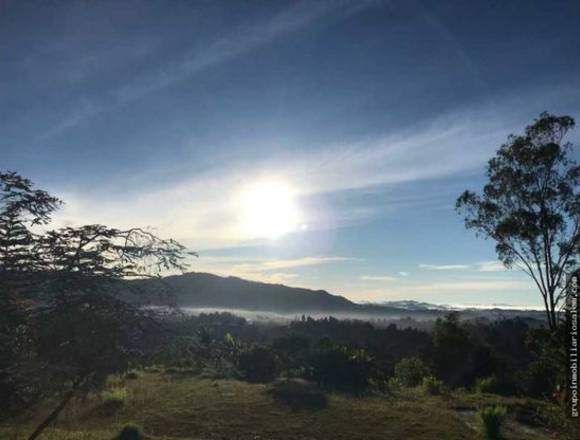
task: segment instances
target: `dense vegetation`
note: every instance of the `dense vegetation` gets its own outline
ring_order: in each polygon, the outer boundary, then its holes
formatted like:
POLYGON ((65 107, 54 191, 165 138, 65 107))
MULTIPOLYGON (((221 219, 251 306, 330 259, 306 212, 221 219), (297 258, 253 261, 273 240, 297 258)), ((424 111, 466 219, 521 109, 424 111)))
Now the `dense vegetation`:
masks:
MULTIPOLYGON (((177 401, 180 387, 209 390, 214 386, 222 390, 229 389, 242 390, 231 380, 253 384, 270 384, 265 388, 250 388, 242 393, 265 392, 264 396, 255 399, 270 399, 291 411, 313 412, 338 405, 368 405, 368 411, 381 403, 388 412, 395 401, 402 405, 418 405, 417 397, 435 406, 464 408, 475 429, 501 430, 506 404, 509 417, 543 432, 559 432, 562 438, 574 438, 576 428, 562 415, 562 395, 553 394, 561 385, 562 376, 556 374, 563 364, 553 357, 561 349, 545 329, 533 327, 521 319, 490 322, 461 321, 455 313, 438 319, 431 332, 411 328, 377 327, 367 322, 305 317, 288 324, 253 322, 229 313, 202 314, 193 316, 175 312, 158 321, 160 337, 155 340, 145 354, 133 359, 121 376, 105 384, 106 391, 100 394, 89 393, 86 405, 79 400, 73 407, 90 408, 92 416, 105 417, 108 423, 126 412, 129 405, 146 405, 140 400, 130 404, 135 392, 133 383, 144 383, 150 390, 142 390, 152 402, 161 398, 153 394, 171 392, 175 395, 166 395, 168 409, 176 407, 169 402, 177 401), (168 379, 177 385, 161 385, 168 379), (152 375, 163 375, 161 382, 152 375), (474 413, 481 408, 479 417, 474 413)), ((131 411, 133 418, 158 434, 164 432, 151 412, 141 416, 131 411)), ((46 404, 39 402, 34 411, 23 413, 16 419, 24 423, 46 404)), ((452 438, 470 438, 455 425, 452 438)), ((208 406, 214 397, 204 395, 208 406)), ((226 401, 243 397, 231 395, 226 401)))

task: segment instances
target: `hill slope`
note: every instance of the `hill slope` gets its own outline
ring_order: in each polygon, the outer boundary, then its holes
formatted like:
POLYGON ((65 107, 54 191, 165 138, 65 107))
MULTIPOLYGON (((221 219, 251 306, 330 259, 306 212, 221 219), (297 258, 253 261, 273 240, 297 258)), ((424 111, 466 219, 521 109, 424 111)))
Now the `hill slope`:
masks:
POLYGON ((163 287, 168 288, 175 300, 177 306, 181 307, 243 309, 283 313, 323 311, 328 312, 351 312, 360 311, 362 307, 341 296, 331 294, 322 290, 313 290, 302 288, 295 288, 277 284, 270 284, 245 280, 235 277, 222 277, 207 273, 192 272, 183 275, 166 277, 161 280, 146 280, 137 282, 143 283, 145 288, 150 291, 163 287))

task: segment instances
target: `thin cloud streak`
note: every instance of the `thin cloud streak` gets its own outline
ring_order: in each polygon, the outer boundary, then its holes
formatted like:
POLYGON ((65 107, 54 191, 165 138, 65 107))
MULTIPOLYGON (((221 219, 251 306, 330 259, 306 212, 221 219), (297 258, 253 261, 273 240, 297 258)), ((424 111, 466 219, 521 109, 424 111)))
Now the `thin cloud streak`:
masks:
MULTIPOLYGON (((254 162, 225 163, 190 178, 162 187, 156 187, 145 181, 138 193, 124 193, 114 199, 103 194, 83 195, 53 190, 68 202, 57 216, 60 224, 104 223, 120 227, 135 225, 155 227, 159 234, 174 237, 197 249, 203 249, 239 246, 255 238, 239 232, 238 188, 269 178, 286 182, 296 190, 298 204, 301 197, 350 190, 360 190, 379 185, 392 185, 424 179, 447 176, 472 168, 473 164, 482 162, 482 153, 475 148, 467 148, 473 155, 458 154, 457 147, 483 142, 481 138, 473 134, 479 131, 467 118, 460 120, 447 117, 433 123, 423 131, 410 136, 403 133, 367 142, 340 146, 330 145, 315 151, 305 152, 288 157, 281 155, 254 162), (91 206, 100 206, 96 212, 91 206), (437 133, 436 126, 443 131, 437 133)), ((361 218, 352 219, 352 212, 344 209, 333 213, 332 221, 338 227, 361 218)), ((305 212, 305 221, 311 228, 334 226, 326 222, 322 225, 316 224, 325 213, 305 212)), ((372 216, 376 211, 370 207, 363 216, 372 216)))
POLYGON ((256 49, 286 34, 295 32, 323 17, 338 12, 344 17, 375 4, 376 0, 365 0, 354 4, 341 0, 334 1, 298 3, 279 13, 268 20, 249 27, 242 27, 232 30, 229 35, 216 39, 201 50, 197 48, 178 57, 169 63, 135 78, 111 91, 107 104, 93 101, 76 109, 60 123, 50 129, 40 136, 39 140, 44 140, 60 134, 84 121, 108 109, 124 105, 141 98, 148 94, 161 90, 229 60, 256 49))
POLYGON ((376 276, 364 275, 360 277, 361 280, 368 281, 395 281, 399 279, 397 277, 389 276, 376 276))
POLYGON ((210 272, 218 275, 227 276, 234 276, 250 280, 269 283, 282 284, 295 280, 297 285, 304 287, 303 283, 298 282, 299 274, 285 271, 284 270, 332 264, 339 264, 345 262, 361 261, 360 259, 338 256, 308 256, 299 258, 287 259, 236 258, 234 257, 204 257, 201 255, 195 262, 194 269, 198 272, 210 272))
POLYGON ((470 269, 471 267, 470 265, 458 264, 441 265, 425 264, 419 264, 419 268, 422 269, 426 270, 443 271, 448 271, 461 270, 470 269))

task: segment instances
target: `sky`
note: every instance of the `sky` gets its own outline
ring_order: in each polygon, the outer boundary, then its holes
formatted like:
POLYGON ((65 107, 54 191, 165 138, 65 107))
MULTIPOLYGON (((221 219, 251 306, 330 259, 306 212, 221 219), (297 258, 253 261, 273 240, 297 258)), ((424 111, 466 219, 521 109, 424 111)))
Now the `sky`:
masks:
MULTIPOLYGON (((570 1, 246 1, 127 0, 123 1, 0 1, 0 169, 17 171, 67 202, 55 216, 53 227, 101 222, 114 227, 146 226, 161 236, 175 238, 200 255, 190 260, 190 270, 331 291, 355 301, 417 300, 440 304, 541 306, 541 300, 530 279, 517 270, 506 271, 496 259, 493 242, 476 238, 453 208, 457 197, 465 189, 479 190, 485 182, 485 164, 510 133, 519 133, 543 111, 580 117, 580 2, 570 1)), ((578 130, 568 138, 578 146, 578 130)))

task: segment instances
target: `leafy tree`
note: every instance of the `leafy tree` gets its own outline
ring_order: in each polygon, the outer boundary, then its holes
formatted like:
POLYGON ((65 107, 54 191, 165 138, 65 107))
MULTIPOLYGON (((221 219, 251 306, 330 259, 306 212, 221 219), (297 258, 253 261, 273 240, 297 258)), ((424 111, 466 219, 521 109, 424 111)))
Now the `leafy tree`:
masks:
POLYGON ((309 373, 307 378, 314 380, 316 383, 324 387, 350 392, 357 394, 365 392, 369 387, 372 376, 372 358, 364 349, 356 349, 345 346, 340 346, 334 345, 330 342, 321 346, 319 350, 313 353, 309 361, 309 373))
POLYGON ((37 237, 31 230, 31 227, 48 223, 52 212, 61 204, 60 200, 44 191, 36 189, 30 180, 22 177, 14 172, 0 173, 0 270, 4 286, 9 279, 13 280, 16 273, 27 272, 38 270, 38 261, 33 250, 37 237))
POLYGON ((429 375, 429 370, 421 358, 414 356, 401 359, 395 366, 395 372, 394 377, 403 385, 409 387, 414 387, 420 385, 425 377, 429 375))
POLYGON ((467 190, 457 199, 456 208, 463 214, 466 227, 475 230, 477 234, 495 240, 497 256, 508 269, 516 265, 532 278, 543 299, 549 327, 553 331, 558 325, 558 311, 565 295, 566 273, 576 266, 580 243, 580 168, 571 157, 572 145, 564 140, 567 134, 575 125, 574 119, 569 116, 557 116, 544 112, 525 131, 523 135, 511 135, 487 164, 488 183, 484 187, 481 195, 467 190))
MULTIPOLYGON (((22 321, 27 316, 13 313, 15 319, 24 324, 34 343, 35 358, 42 366, 41 370, 50 380, 51 388, 45 390, 61 396, 60 403, 36 429, 28 439, 33 440, 55 419, 73 397, 102 386, 107 375, 126 371, 132 362, 144 356, 160 334, 158 322, 153 314, 126 301, 128 284, 121 282, 127 279, 158 276, 162 270, 184 270, 183 246, 172 240, 164 240, 143 229, 120 230, 101 225, 88 225, 76 228, 68 227, 41 233, 32 229, 36 226, 50 223, 51 214, 58 206, 59 200, 44 191, 34 189, 33 184, 15 173, 0 174, 2 202, 0 213, 0 263, 3 311, 10 311, 10 304, 21 304, 26 298, 33 302, 31 322, 22 321)), ((13 328, 10 323, 0 329, 13 328)), ((13 361, 6 370, 15 365, 13 361)))
POLYGON ((14 172, 0 173, 0 393, 3 397, 0 406, 0 414, 10 415, 32 405, 41 396, 39 375, 31 374, 31 369, 35 363, 32 334, 29 327, 32 311, 30 302, 26 300, 26 295, 39 279, 32 275, 42 269, 34 249, 40 237, 32 232, 33 227, 45 224, 50 220, 50 214, 61 204, 58 199, 41 190, 35 189, 33 183, 14 172))
POLYGON ((241 353, 238 362, 238 366, 243 376, 248 382, 257 383, 267 383, 272 381, 279 375, 279 367, 277 359, 274 353, 268 348, 258 346, 254 346, 248 350, 241 353))
POLYGON ((465 385, 469 359, 473 349, 473 345, 466 330, 461 324, 457 313, 450 313, 444 318, 437 318, 433 331, 433 361, 436 375, 441 378, 444 382, 452 386, 465 385))

